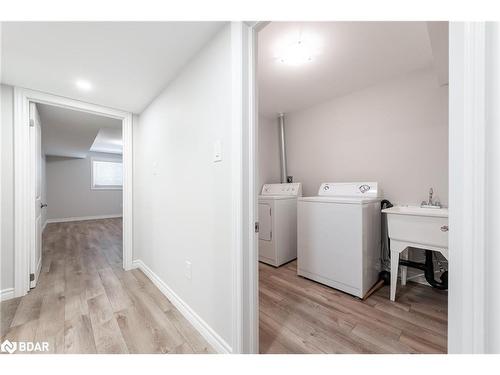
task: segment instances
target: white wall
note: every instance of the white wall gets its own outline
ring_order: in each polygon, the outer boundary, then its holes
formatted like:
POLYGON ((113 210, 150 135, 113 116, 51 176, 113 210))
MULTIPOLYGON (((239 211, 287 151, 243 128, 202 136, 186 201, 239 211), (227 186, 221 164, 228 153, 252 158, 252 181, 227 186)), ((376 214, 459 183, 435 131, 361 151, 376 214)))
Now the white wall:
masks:
POLYGON ((140 259, 211 328, 228 346, 232 347, 232 253, 231 135, 232 130, 231 117, 231 27, 226 25, 192 60, 157 98, 140 114, 139 123, 134 129, 134 259, 140 259), (213 145, 216 140, 222 140, 223 162, 213 163, 213 145), (186 260, 192 263, 192 279, 185 277, 186 260))
POLYGON ((83 159, 75 158, 46 156, 46 165, 47 213, 47 219, 57 219, 95 216, 122 215, 122 190, 95 190, 91 189, 91 157, 101 157, 118 160, 122 160, 121 155, 89 152, 87 158, 83 159))
MULTIPOLYGON (((304 110, 288 113, 286 117, 286 130, 288 175, 292 175, 295 182, 302 182, 304 195, 316 195, 320 182, 365 181, 378 181, 385 197, 395 204, 420 204, 428 195, 430 186, 444 205, 448 203, 448 86, 440 87, 434 70, 430 69, 416 72, 404 77, 324 102, 304 110)), ((272 122, 260 116, 259 121, 259 171, 260 183, 279 181, 279 145, 276 121, 272 122)), ((409 268, 409 279, 427 284, 421 271, 409 268)), ((424 262, 424 252, 420 250, 411 250, 410 259, 424 262)), ((446 267, 446 260, 438 254, 438 258, 446 267)))
POLYGON ((1 258, 0 265, 0 291, 14 287, 14 253, 13 249, 14 241, 14 229, 13 225, 14 215, 14 209, 13 205, 14 199, 14 189, 13 191, 14 177, 13 142, 13 88, 5 85, 1 85, 1 124, 0 128, 1 134, 0 138, 1 142, 1 184, 1 242, 0 254, 1 258))
MULTIPOLYGON (((303 183, 304 195, 316 195, 320 182, 365 181, 378 181, 386 197, 394 203, 405 204, 418 204, 425 199, 431 186, 442 203, 447 204, 448 200, 448 87, 439 87, 434 73, 431 69, 417 72, 410 75, 319 104, 301 111, 288 113, 286 117, 286 130, 288 174, 294 176, 294 181, 303 183)), ((265 164, 279 164, 278 141, 272 140, 263 147, 275 147, 266 151, 260 149, 261 154, 268 155, 276 160, 260 159, 260 169, 266 171, 266 179, 279 180, 279 168, 273 177, 267 175, 269 169, 265 164)), ((258 130, 266 128, 261 125, 258 130)))
POLYGON ((260 190, 263 184, 270 183, 280 183, 280 167, 278 141, 279 143, 278 119, 269 119, 263 116, 259 116, 258 141, 258 152, 259 166, 258 170, 259 186, 258 184, 260 190))

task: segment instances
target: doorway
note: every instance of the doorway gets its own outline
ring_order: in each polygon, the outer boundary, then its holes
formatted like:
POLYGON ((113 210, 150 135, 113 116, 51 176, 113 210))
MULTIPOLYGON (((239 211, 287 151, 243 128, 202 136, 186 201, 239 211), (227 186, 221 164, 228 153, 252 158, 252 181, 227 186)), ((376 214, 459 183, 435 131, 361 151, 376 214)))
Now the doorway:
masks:
MULTIPOLYGON (((411 337, 411 333, 402 329, 400 327, 393 331, 393 338, 388 340, 378 348, 374 347, 368 348, 369 344, 363 349, 363 344, 359 345, 364 340, 372 344, 380 338, 376 333, 365 330, 364 324, 360 324, 356 329, 356 322, 345 320, 343 315, 332 318, 331 310, 333 306, 328 304, 324 304, 324 299, 330 300, 335 297, 331 296, 332 289, 326 288, 320 283, 309 283, 310 280, 302 278, 296 278, 297 264, 292 262, 279 268, 275 268, 264 265, 259 265, 261 272, 264 267, 264 272, 268 279, 274 282, 262 281, 262 272, 259 276, 260 282, 261 305, 260 310, 267 307, 267 326, 265 330, 260 332, 261 340, 261 348, 260 352, 263 352, 262 347, 262 337, 267 335, 268 347, 277 342, 275 349, 284 351, 286 349, 290 352, 290 345, 293 349, 291 351, 298 351, 307 352, 310 348, 313 353, 316 349, 323 352, 358 352, 357 350, 363 352, 364 349, 368 352, 380 350, 383 352, 427 352, 431 352, 435 350, 439 352, 446 352, 447 346, 446 332, 447 330, 447 300, 446 295, 442 296, 438 296, 439 301, 435 306, 439 313, 437 318, 440 322, 430 330, 437 335, 431 335, 430 341, 434 344, 433 348, 421 346, 417 348, 422 342, 417 343, 419 338, 411 337), (289 348, 285 348, 287 345, 282 345, 284 340, 283 337, 277 338, 270 337, 270 333, 279 331, 281 328, 288 337, 288 344, 289 348), (355 341, 354 345, 358 345, 358 348, 348 347, 353 343, 344 337, 345 330, 359 337, 363 337, 359 341, 355 341), (290 326, 278 324, 285 321, 294 322, 293 326, 302 328, 305 333, 301 336, 297 329, 290 329, 290 326), (326 342, 328 334, 338 334, 338 341, 329 346, 326 342), (310 316, 309 322, 306 322, 298 320, 294 321, 299 314, 305 314, 310 316), (342 326, 335 332, 329 331, 327 328, 339 323, 340 320, 342 326), (393 339, 397 337, 401 337, 401 334, 404 338, 404 343, 399 348, 397 343, 393 339), (300 310, 302 304, 315 307, 308 312, 304 310, 300 310), (308 338, 306 345, 300 344, 301 338, 307 336, 308 338), (316 294, 318 298, 311 300, 308 298, 316 294), (324 326, 319 328, 315 323, 324 324, 324 326), (281 287, 275 288, 277 284, 281 284, 281 287), (273 316, 278 319, 268 319, 273 316), (294 347, 294 343, 299 345, 294 347), (271 325, 275 325, 274 329, 271 325), (264 286, 265 290, 261 288, 264 286), (312 336, 316 338, 311 339, 312 336)), ((292 177, 292 182, 300 182, 309 181, 305 187, 304 195, 312 196, 317 194, 319 185, 323 182, 327 182, 328 177, 333 180, 344 182, 349 181, 374 181, 385 182, 387 192, 389 197, 396 197, 392 200, 406 204, 405 199, 409 199, 398 195, 397 190, 391 187, 393 184, 390 179, 391 175, 387 178, 383 176, 378 178, 373 176, 371 172, 375 169, 368 166, 367 170, 355 172, 353 167, 360 166, 350 162, 345 164, 352 167, 346 169, 344 175, 339 175, 338 172, 343 165, 336 165, 332 172, 322 172, 323 180, 319 179, 314 176, 308 175, 308 171, 316 170, 322 166, 321 162, 314 162, 311 158, 316 148, 311 147, 308 152, 305 148, 301 149, 299 148, 307 144, 309 139, 306 133, 300 133, 306 128, 302 129, 297 125, 300 121, 300 113, 301 108, 296 108, 292 107, 286 108, 282 102, 277 104, 281 104, 281 108, 271 109, 271 115, 263 120, 260 118, 257 120, 258 115, 262 109, 269 112, 271 102, 278 102, 280 99, 280 95, 269 93, 266 95, 271 99, 264 102, 265 109, 262 104, 263 93, 262 92, 262 82, 257 77, 258 87, 258 95, 260 101, 258 106, 259 110, 255 115, 256 118, 255 123, 261 123, 266 122, 270 124, 272 131, 269 128, 264 130, 267 134, 277 132, 278 112, 289 112, 293 114, 289 119, 289 123, 291 127, 289 138, 293 140, 288 143, 292 143, 291 147, 293 151, 289 153, 289 158, 288 162, 289 170, 288 176, 292 177), (309 166, 306 164, 309 160, 309 166)), ((438 159, 443 161, 443 168, 439 169, 444 176, 447 176, 447 170, 448 166, 447 153, 448 138, 447 134, 448 128, 448 120, 441 118, 441 113, 448 113, 447 92, 447 73, 445 80, 440 82, 443 77, 437 76, 442 73, 434 72, 427 72, 428 64, 424 62, 422 68, 416 68, 420 71, 413 77, 408 77, 409 80, 414 79, 416 83, 426 81, 432 84, 432 80, 436 81, 434 93, 439 97, 446 97, 446 104, 439 108, 436 116, 440 118, 440 129, 444 131, 442 139, 440 143, 444 150, 438 159)), ((290 61, 290 64, 285 64, 288 57, 280 58, 274 56, 270 56, 269 51, 263 50, 259 44, 259 59, 256 63, 257 67, 257 74, 262 73, 262 67, 259 65, 262 59, 274 60, 275 65, 284 64, 279 67, 282 71, 274 74, 286 74, 282 72, 287 70, 300 78, 303 74, 304 79, 316 82, 314 78, 314 74, 300 72, 296 61, 290 61)), ((278 144, 282 144, 278 140, 278 134, 273 134, 277 142, 272 142, 276 147, 275 160, 260 160, 259 166, 264 165, 267 169, 265 173, 257 166, 257 171, 255 175, 261 177, 271 175, 274 180, 259 181, 255 188, 257 193, 255 197, 255 204, 258 199, 257 195, 262 189, 263 183, 278 183, 284 181, 280 181, 280 172, 272 174, 272 169, 277 170, 280 164, 279 157, 278 144)), ((356 310, 362 318, 369 316, 372 312, 367 310, 363 312, 361 311, 363 306, 352 303, 351 297, 343 293, 335 296, 339 298, 339 301, 335 301, 336 307, 341 310, 344 308, 346 309, 345 313, 351 313, 356 310), (347 302, 348 306, 342 307, 341 301, 347 302)), ((380 303, 377 309, 386 311, 392 309, 390 303, 386 305, 385 300, 389 301, 389 298, 382 297, 378 296, 372 297, 372 302, 367 299, 367 303, 372 303, 375 299, 380 303)), ((441 185, 440 193, 443 204, 447 205, 447 196, 448 194, 447 181, 443 183, 437 182, 441 185)), ((391 82, 384 86, 383 90, 393 90, 398 84, 397 79, 387 78, 383 79, 391 82)), ((347 143, 343 144, 348 148, 340 150, 346 155, 349 155, 350 150, 354 151, 356 148, 351 136, 351 142, 349 147, 347 143)), ((336 138, 331 133, 320 136, 321 132, 316 131, 315 134, 325 142, 336 138)), ((427 26, 425 22, 419 25, 413 24, 407 25, 410 29, 415 28, 427 32, 427 26)), ((426 313, 431 313, 428 311, 421 316, 399 316, 398 319, 409 320, 413 320, 423 318, 426 313)), ((257 39, 267 31, 272 29, 273 23, 271 23, 258 33, 255 37, 257 39)), ((310 61, 319 60, 321 53, 317 56, 311 53, 311 56, 302 62, 306 64, 310 61)), ((404 306, 397 305, 409 311, 419 310, 421 306, 411 306, 408 304, 404 306)), ((308 93, 305 97, 305 101, 309 100, 317 93, 313 93, 311 89, 301 90, 308 93)), ((396 23, 379 23, 381 29, 394 27, 396 23)), ((412 283, 412 291, 420 295, 422 286, 416 284, 414 288, 412 283)), ((258 137, 256 143, 261 145, 263 129, 259 126, 258 132, 260 133, 258 137)), ((377 98, 380 98, 380 94, 371 93, 373 96, 371 100, 372 104, 376 102, 380 105, 380 101, 377 102, 377 98)), ((400 37, 404 32, 408 32, 414 36, 420 32, 417 30, 407 30, 401 30, 400 37)), ((379 316, 379 311, 374 312, 380 319, 390 321, 391 319, 391 313, 386 317, 379 316)), ((345 99, 351 92, 337 94, 342 100, 346 101, 350 98, 345 99)), ((289 78, 288 83, 290 86, 287 95, 290 96, 291 88, 296 82, 289 78)), ((419 205, 422 199, 415 197, 418 195, 413 192, 414 198, 409 198, 415 200, 414 204, 419 205)), ((302 114, 302 120, 312 119, 311 113, 302 114)), ((361 132, 366 135, 372 134, 369 132, 377 127, 372 125, 371 129, 366 129, 361 132)), ((261 157, 262 153, 259 147, 256 147, 255 149, 259 156, 253 160, 256 160, 261 157)), ((304 108, 310 108, 317 103, 305 103, 304 108)), ((326 162, 328 154, 323 153, 323 164, 327 164, 326 162)), ((268 83, 267 88, 272 87, 280 87, 274 83, 268 83)), ((317 117, 309 125, 323 121, 317 117)), ((364 23, 370 26, 376 28, 377 21, 373 23, 364 23)), ((375 158, 380 157, 380 153, 374 153, 371 158, 375 158)), ((395 327, 381 327, 382 330, 391 330, 395 327)), ((324 87, 328 85, 326 77, 322 82, 324 87)), ((317 139, 318 143, 316 149, 320 149, 321 139, 317 139)), ((422 34, 422 41, 426 42, 427 35, 422 34)), ((292 28, 291 25, 286 25, 286 23, 281 23, 281 26, 292 28)), ((397 41, 391 44, 391 48, 398 46, 397 41)), ((415 47, 420 42, 415 38, 415 47)), ((363 153, 362 150, 367 148, 365 144, 361 149, 361 154, 363 153)), ((298 57, 292 53, 290 59, 298 57)), ((367 35, 374 35, 378 32, 367 33, 367 35)), ((355 90, 361 91, 365 90, 365 88, 359 88, 355 90)), ((391 131, 387 129, 387 135, 391 135, 391 131)), ((388 292, 388 289, 382 289, 383 293, 388 292)), ((426 330, 430 327, 421 327, 422 330, 426 330)), ((426 188, 420 190, 426 194, 426 188)), ((422 304, 424 305, 428 302, 421 300, 422 304)), ((418 275, 411 275, 417 280, 418 275)), ((356 66, 352 66, 352 70, 356 70, 356 66)), ((392 171, 391 174, 395 175, 399 174, 392 171)), ((377 84, 383 85, 383 80, 377 84)), ((277 26, 272 32, 276 33, 277 26)), ((425 101, 425 94, 421 97, 425 101)), ((442 263, 444 259, 437 259, 442 263)), ((393 311, 392 313, 399 313, 399 311, 393 311)), ((384 189, 383 182, 380 186, 384 189)), ((410 300, 414 297, 407 296, 410 300)), ((447 45, 443 48, 447 51, 447 45)), ((432 50, 432 46, 426 47, 432 50)), ((312 134, 309 138, 315 138, 312 134)), ((358 60, 352 59, 353 63, 358 60)), ((385 336, 389 337, 392 335, 388 334, 385 336)), ((355 100, 362 100, 359 97, 355 100)), ((399 131, 394 131, 393 134, 397 133, 399 131)), ((339 44, 336 49, 340 49, 339 44)), ((411 72, 414 68, 413 66, 410 70, 411 72)), ((325 23, 321 24, 324 28, 325 23)), ((376 84, 368 85, 371 87, 376 84)), ((405 86, 406 82, 401 84, 405 86)), ((263 153, 269 156, 269 153, 263 153)), ((340 161, 340 158, 334 158, 340 161)), ((378 30, 382 33, 385 31, 378 30)), ((448 63, 445 62, 446 68, 448 63)), ((367 38, 359 38, 362 40, 367 38)), ((371 44, 377 45, 375 42, 371 44)), ((388 153, 387 157, 391 157, 388 153)), ((255 242, 259 241, 255 238, 255 242)), ((418 50, 420 47, 414 49, 418 50)), ((334 294, 339 292, 332 292, 334 294)), ((439 292, 437 294, 444 294, 439 292)), ((432 57, 432 51, 430 53, 432 57)), ((329 100, 328 98, 323 100, 329 100)), ((408 132, 412 131, 408 129, 408 132)), ((344 161, 349 159, 348 157, 344 161)), ((400 304, 403 304, 400 300, 400 304)), ((407 74, 408 72, 403 73, 407 74)))
MULTIPOLYGON (((126 270, 131 269, 132 259, 132 114, 53 95, 15 87, 14 93, 14 105, 15 174, 14 179, 16 195, 15 197, 16 213, 14 225, 15 241, 15 296, 20 297, 26 294, 32 286, 36 285, 37 274, 40 270, 41 260, 41 233, 42 225, 41 216, 45 208, 41 193, 41 183, 42 170, 40 166, 41 145, 40 128, 36 125, 37 120, 34 110, 37 105, 50 107, 62 111, 76 111, 76 113, 105 117, 121 123, 123 141, 123 189, 121 204, 123 211, 123 232, 122 236, 123 248, 122 266, 126 270)), ((113 169, 114 165, 108 162, 109 165, 92 165, 92 170, 97 171, 107 167, 113 169)))

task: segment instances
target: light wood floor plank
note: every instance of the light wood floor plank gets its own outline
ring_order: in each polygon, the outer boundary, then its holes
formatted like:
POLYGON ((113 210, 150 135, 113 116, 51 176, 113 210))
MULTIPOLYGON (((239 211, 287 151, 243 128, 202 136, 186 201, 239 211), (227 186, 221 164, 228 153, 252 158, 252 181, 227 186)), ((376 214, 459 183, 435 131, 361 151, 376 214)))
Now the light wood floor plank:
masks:
POLYGON ((20 341, 31 342, 35 341, 35 338, 38 326, 38 320, 34 320, 12 327, 11 328, 4 337, 4 340, 15 341, 20 341))
POLYGON ((49 224, 43 234, 42 249, 43 253, 41 273, 37 287, 21 298, 1 302, 1 335, 13 341, 48 341, 50 353, 214 353, 213 349, 140 270, 124 271, 122 267, 122 219, 105 219, 76 222, 49 224))
POLYGON ((35 338, 35 341, 49 341, 49 349, 51 353, 64 353, 64 324, 65 298, 62 293, 50 293, 44 295, 40 316, 38 320, 38 326, 35 338))
POLYGON ((130 352, 147 354, 154 353, 165 353, 159 345, 157 345, 155 337, 150 325, 148 325, 139 311, 133 305, 124 310, 117 312, 114 314, 120 328, 123 337, 130 352))
POLYGON ((260 338, 260 353, 267 353, 416 353, 446 353, 447 337, 447 293, 425 286, 409 282, 407 286, 398 288, 398 302, 389 301, 389 288, 385 286, 365 301, 296 275, 296 261, 276 268, 263 264, 259 264, 260 338))
POLYGON ((128 291, 136 309, 143 318, 147 327, 150 329, 159 352, 163 353, 172 352, 175 348, 183 343, 184 339, 180 333, 173 324, 167 317, 162 309, 154 301, 150 296, 139 289, 133 289, 128 291))
POLYGON ((65 321, 64 328, 64 353, 73 354, 78 354, 83 353, 90 354, 97 353, 91 322, 88 315, 77 315, 65 321))
POLYGON ((13 327, 24 324, 31 321, 38 319, 40 315, 40 311, 42 306, 43 296, 41 293, 30 293, 22 298, 18 306, 14 317, 11 323, 11 327, 13 327))
POLYGON ((192 325, 187 321, 177 309, 173 308, 164 313, 168 316, 167 317, 181 334, 185 339, 194 352, 199 353, 215 353, 215 351, 207 344, 206 340, 202 337, 198 331, 194 329, 192 325))
POLYGON ((89 313, 96 347, 98 353, 109 353, 116 354, 129 352, 120 331, 108 299, 104 293, 88 300, 89 313))
POLYGON ((103 286, 106 294, 111 304, 113 311, 116 312, 127 308, 132 305, 132 302, 128 295, 123 288, 121 283, 114 273, 110 267, 109 267, 98 270, 98 272, 103 286))
POLYGON ((14 298, 7 301, 1 302, 0 311, 0 340, 7 333, 10 327, 16 313, 16 311, 21 300, 21 298, 14 298))

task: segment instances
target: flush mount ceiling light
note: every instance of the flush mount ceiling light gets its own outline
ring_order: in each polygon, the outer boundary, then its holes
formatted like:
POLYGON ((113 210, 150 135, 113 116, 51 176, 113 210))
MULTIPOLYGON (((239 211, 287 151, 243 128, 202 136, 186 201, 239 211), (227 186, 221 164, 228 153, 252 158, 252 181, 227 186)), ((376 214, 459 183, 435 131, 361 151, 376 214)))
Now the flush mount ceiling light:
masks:
POLYGON ((82 90, 83 91, 89 91, 92 89, 92 85, 89 81, 81 79, 77 79, 75 83, 78 89, 82 90))
POLYGON ((317 37, 310 35, 295 35, 284 38, 277 44, 276 53, 276 59, 281 63, 293 66, 298 66, 313 61, 316 56, 320 53, 320 44, 317 37))

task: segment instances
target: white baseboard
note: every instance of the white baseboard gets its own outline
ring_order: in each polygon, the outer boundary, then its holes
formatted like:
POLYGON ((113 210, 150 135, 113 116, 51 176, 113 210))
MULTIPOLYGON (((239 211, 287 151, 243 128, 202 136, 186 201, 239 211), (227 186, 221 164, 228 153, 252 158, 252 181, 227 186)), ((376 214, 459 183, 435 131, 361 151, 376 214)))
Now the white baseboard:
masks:
POLYGON ((211 328, 201 317, 168 286, 148 267, 140 260, 134 260, 132 264, 132 268, 139 268, 170 301, 179 311, 208 342, 218 353, 231 353, 232 349, 230 345, 211 328))
POLYGON ((6 289, 0 290, 0 302, 3 301, 5 301, 14 298, 14 288, 8 288, 6 289))
POLYGON ((101 215, 93 216, 75 217, 63 218, 51 219, 47 219, 46 224, 51 223, 71 222, 76 221, 96 220, 101 219, 115 218, 119 218, 122 217, 122 214, 116 214, 114 215, 101 215))

